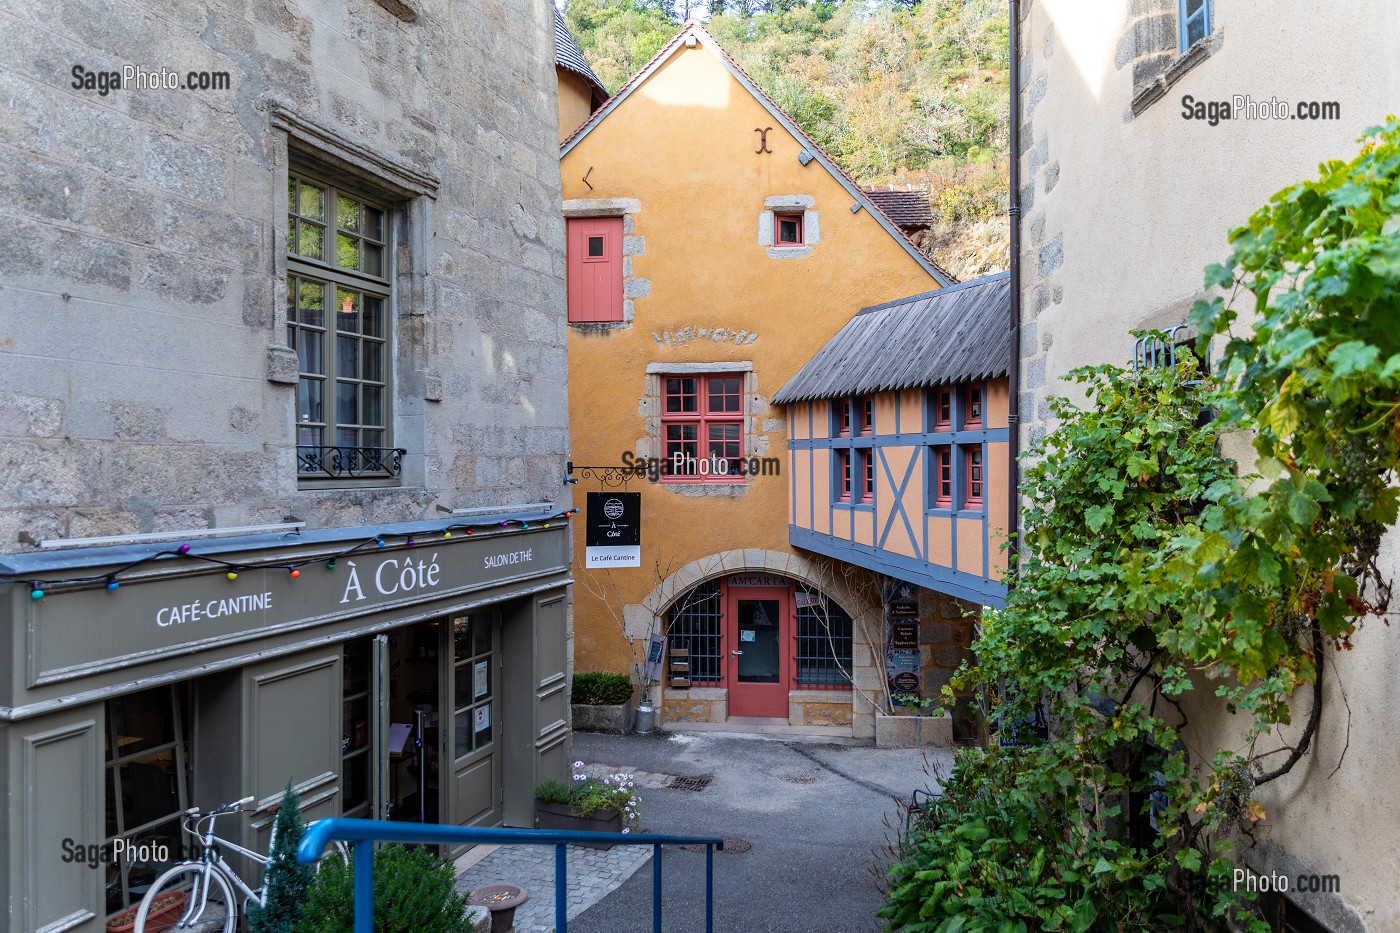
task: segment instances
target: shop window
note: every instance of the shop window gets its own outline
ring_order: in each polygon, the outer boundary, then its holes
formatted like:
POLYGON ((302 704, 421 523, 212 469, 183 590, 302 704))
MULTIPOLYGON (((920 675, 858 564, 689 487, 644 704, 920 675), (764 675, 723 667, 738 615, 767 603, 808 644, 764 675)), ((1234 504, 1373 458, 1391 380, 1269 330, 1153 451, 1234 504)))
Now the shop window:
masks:
POLYGON ((743 374, 663 376, 662 425, 664 449, 663 482, 743 482, 743 374))
POLYGON ((105 703, 105 831, 104 850, 110 853, 113 841, 120 837, 138 852, 147 843, 149 852, 168 851, 171 862, 133 861, 120 860, 107 865, 106 908, 110 914, 139 901, 149 884, 181 855, 182 847, 181 815, 188 806, 187 751, 182 713, 187 706, 184 688, 161 687, 116 698, 105 703))
POLYGON ((623 297, 623 217, 603 217, 599 218, 572 218, 567 220, 567 318, 569 323, 615 323, 624 321, 623 297))
POLYGON ((931 498, 930 507, 944 509, 953 508, 952 449, 946 445, 930 446, 930 469, 931 473, 929 487, 931 498))
POLYGON ((723 679, 722 630, 722 597, 720 580, 712 580, 697 586, 680 599, 669 611, 667 623, 668 642, 671 649, 682 648, 689 650, 690 678, 693 683, 713 685, 721 683, 723 679))
POLYGON ((852 620, 846 612, 824 595, 800 585, 797 589, 797 633, 795 676, 797 688, 849 689, 852 660, 852 620))
POLYGON ((963 390, 963 430, 975 430, 980 429, 984 426, 983 416, 984 398, 983 385, 979 383, 968 383, 963 390))
POLYGON ((300 360, 296 413, 298 473, 301 480, 395 478, 400 474, 403 451, 392 448, 391 412, 392 360, 390 339, 389 216, 387 209, 328 183, 294 173, 288 178, 287 257, 287 341, 300 360))
POLYGON ((774 213, 774 244, 779 247, 792 246, 802 246, 805 242, 803 232, 803 215, 799 213, 774 213))
POLYGON ((980 444, 963 448, 964 498, 963 507, 969 510, 981 510, 983 506, 984 494, 983 449, 980 444))

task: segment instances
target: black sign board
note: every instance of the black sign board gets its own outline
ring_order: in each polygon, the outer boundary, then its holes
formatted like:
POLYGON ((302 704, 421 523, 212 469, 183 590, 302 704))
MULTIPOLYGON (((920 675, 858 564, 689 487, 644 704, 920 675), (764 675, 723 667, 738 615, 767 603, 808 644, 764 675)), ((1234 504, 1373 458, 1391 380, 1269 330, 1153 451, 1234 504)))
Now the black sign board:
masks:
POLYGON ((588 492, 587 500, 585 537, 586 567, 640 566, 640 554, 641 494, 636 492, 588 492))

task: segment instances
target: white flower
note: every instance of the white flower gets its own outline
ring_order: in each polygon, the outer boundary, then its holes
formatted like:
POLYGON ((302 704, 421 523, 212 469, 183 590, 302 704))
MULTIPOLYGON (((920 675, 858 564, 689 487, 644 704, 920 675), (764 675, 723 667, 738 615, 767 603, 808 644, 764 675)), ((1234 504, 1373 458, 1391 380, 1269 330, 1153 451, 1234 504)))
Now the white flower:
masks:
POLYGON ((625 827, 620 831, 625 834, 630 832, 630 828, 629 827, 625 827))
POLYGON ((584 764, 581 760, 573 763, 573 767, 578 768, 582 768, 584 764))

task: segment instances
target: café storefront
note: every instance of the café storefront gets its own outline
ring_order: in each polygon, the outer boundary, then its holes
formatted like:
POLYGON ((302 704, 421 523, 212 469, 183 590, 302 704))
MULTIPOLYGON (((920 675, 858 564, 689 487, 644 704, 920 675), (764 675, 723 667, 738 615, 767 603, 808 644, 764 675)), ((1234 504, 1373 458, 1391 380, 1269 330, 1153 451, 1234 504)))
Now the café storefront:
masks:
POLYGON ((0 671, 0 770, 8 792, 0 826, 0 929, 101 931, 105 916, 136 900, 169 860, 180 857, 179 812, 253 796, 254 811, 220 822, 220 835, 265 852, 273 808, 289 782, 299 791, 306 820, 335 815, 473 825, 532 825, 533 788, 542 778, 566 776, 569 734, 566 660, 569 593, 569 521, 559 513, 520 513, 471 527, 447 521, 154 544, 61 550, 0 557, 0 633, 9 656, 0 671))

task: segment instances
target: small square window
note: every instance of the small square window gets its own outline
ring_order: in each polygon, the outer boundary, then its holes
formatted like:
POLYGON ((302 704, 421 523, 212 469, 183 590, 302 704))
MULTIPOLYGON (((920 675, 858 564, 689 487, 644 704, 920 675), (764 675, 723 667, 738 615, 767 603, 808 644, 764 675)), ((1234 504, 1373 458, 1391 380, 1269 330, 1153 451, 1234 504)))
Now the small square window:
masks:
POLYGON ((587 238, 587 255, 591 258, 605 256, 604 245, 604 236, 591 236, 587 238))
POLYGON ((775 246, 800 246, 804 244, 803 233, 803 214, 798 213, 794 214, 775 214, 775 246))

